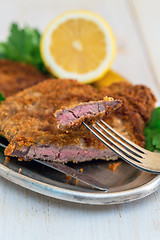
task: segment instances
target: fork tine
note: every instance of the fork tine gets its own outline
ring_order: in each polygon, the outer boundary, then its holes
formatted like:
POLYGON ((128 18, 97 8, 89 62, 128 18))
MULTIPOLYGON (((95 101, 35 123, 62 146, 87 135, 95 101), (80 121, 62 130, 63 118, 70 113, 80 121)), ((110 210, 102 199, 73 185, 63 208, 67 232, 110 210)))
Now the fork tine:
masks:
POLYGON ((134 149, 122 141, 117 137, 114 135, 102 125, 98 122, 95 123, 107 134, 114 140, 124 147, 129 151, 138 157, 142 158, 142 155, 140 155, 140 151, 139 153, 136 149, 134 149))
POLYGON ((85 123, 83 121, 83 123, 88 130, 93 134, 103 143, 110 149, 113 151, 119 156, 123 159, 130 164, 132 164, 132 165, 141 169, 141 165, 142 166, 141 162, 137 161, 138 160, 133 160, 133 159, 127 156, 120 151, 116 149, 116 148, 106 141, 101 137, 89 126, 85 123))
POLYGON ((105 122, 102 120, 99 121, 104 124, 106 128, 107 128, 117 136, 132 147, 134 148, 141 153, 147 153, 147 150, 144 149, 131 141, 125 137, 120 134, 105 122))
POLYGON ((134 155, 129 151, 115 142, 116 141, 111 140, 110 138, 105 135, 107 134, 105 134, 100 130, 96 127, 90 124, 95 131, 96 131, 110 143, 117 149, 120 151, 126 156, 130 158, 132 158, 132 160, 136 160, 135 161, 140 163, 142 158, 143 157, 138 157, 134 155))

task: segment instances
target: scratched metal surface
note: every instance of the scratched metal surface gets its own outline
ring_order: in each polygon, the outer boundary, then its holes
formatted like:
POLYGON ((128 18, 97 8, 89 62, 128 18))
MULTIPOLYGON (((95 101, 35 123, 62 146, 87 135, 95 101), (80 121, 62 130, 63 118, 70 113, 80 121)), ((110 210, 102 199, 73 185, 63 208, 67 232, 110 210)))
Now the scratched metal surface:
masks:
POLYGON ((101 160, 76 164, 70 164, 70 166, 77 170, 83 169, 83 173, 90 177, 95 179, 102 183, 108 188, 109 188, 107 193, 105 192, 96 190, 84 184, 85 183, 78 182, 73 179, 68 179, 66 175, 49 168, 38 163, 33 161, 28 162, 22 161, 18 162, 16 158, 10 160, 6 165, 5 157, 1 152, 0 157, 0 176, 2 176, 6 179, 16 184, 33 191, 55 198, 68 201, 75 202, 83 204, 102 205, 115 204, 128 202, 136 200, 144 197, 154 192, 160 185, 160 176, 148 173, 138 170, 125 162, 121 160, 116 161, 117 165, 116 171, 112 171, 112 161, 107 162, 101 160), (20 168, 21 172, 18 172, 20 168))
MULTIPOLYGON (((137 240, 151 239, 160 240, 160 190, 145 198, 131 203, 111 206, 98 206, 82 205, 62 201, 47 197, 20 187, 0 177, 0 239, 6 240, 21 239, 25 240, 44 239, 68 240, 73 239, 77 240, 81 239, 86 240, 101 240, 106 239, 119 240, 124 239, 137 240)), ((39 1, 41 0, 30 0, 26 1, 14 0, 0 0, 0 37, 4 36, 9 25, 13 20, 22 23, 27 23, 42 30, 50 20, 63 11, 74 9, 85 9, 94 11, 102 15, 110 24, 114 31, 117 40, 118 50, 116 59, 113 68, 126 77, 134 83, 143 83, 151 87, 157 97, 160 95, 156 79, 160 80, 160 70, 159 66, 160 58, 160 48, 159 44, 160 40, 160 30, 158 26, 160 21, 159 6, 159 0, 150 1, 142 0, 98 0, 70 0, 66 1, 62 0, 57 1, 53 0, 39 1)))

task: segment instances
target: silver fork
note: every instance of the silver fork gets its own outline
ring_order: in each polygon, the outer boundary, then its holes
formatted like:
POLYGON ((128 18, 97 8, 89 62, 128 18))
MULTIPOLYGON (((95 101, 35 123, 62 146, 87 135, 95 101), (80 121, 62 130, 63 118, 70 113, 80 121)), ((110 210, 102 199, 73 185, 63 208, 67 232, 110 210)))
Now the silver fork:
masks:
POLYGON ((151 152, 139 146, 120 134, 111 127, 105 122, 102 119, 94 124, 93 125, 89 123, 87 125, 84 121, 83 123, 88 130, 92 133, 102 142, 119 156, 127 162, 132 165, 142 170, 144 170, 153 173, 160 173, 160 153, 151 152))

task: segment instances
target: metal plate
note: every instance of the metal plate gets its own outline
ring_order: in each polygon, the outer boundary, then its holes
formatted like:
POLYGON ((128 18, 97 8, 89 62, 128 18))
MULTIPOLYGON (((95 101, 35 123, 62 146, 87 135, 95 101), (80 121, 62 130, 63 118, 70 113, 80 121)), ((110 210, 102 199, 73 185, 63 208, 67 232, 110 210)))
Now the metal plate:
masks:
POLYGON ((120 164, 115 171, 110 170, 108 166, 114 162, 106 162, 101 160, 78 164, 69 164, 73 167, 78 170, 83 168, 84 173, 101 182, 106 185, 110 189, 107 193, 92 189, 85 185, 72 179, 68 179, 64 174, 60 173, 49 168, 32 161, 28 162, 20 162, 16 159, 12 159, 6 166, 4 164, 5 160, 4 155, 0 153, 0 175, 5 178, 14 183, 31 190, 51 197, 68 201, 86 204, 91 204, 102 205, 123 203, 139 199, 144 197, 152 193, 159 187, 160 183, 160 175, 156 175, 145 172, 138 170, 130 165, 123 161, 119 160, 120 164), (23 172, 18 173, 19 168, 21 168, 23 172))

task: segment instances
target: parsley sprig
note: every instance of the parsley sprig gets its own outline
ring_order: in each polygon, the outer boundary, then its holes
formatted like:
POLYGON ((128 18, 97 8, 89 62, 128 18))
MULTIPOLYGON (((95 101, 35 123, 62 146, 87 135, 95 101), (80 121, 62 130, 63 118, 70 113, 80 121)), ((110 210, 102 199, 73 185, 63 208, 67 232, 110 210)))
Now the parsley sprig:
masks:
POLYGON ((2 94, 1 92, 0 94, 0 104, 2 100, 3 102, 5 99, 2 94))
POLYGON ((151 151, 160 151, 160 107, 154 109, 152 113, 151 119, 150 120, 146 126, 144 130, 145 139, 146 143, 146 149, 150 150, 151 151))
POLYGON ((21 29, 16 23, 13 23, 10 28, 10 32, 8 38, 5 42, 0 42, 0 58, 4 58, 13 60, 14 61, 18 61, 25 62, 31 64, 32 64, 37 67, 40 71, 44 72, 48 72, 47 71, 45 67, 40 54, 40 49, 39 44, 40 46, 40 38, 41 36, 38 30, 36 29, 31 28, 27 26, 21 29))

